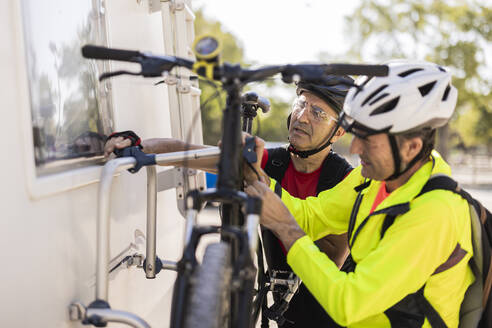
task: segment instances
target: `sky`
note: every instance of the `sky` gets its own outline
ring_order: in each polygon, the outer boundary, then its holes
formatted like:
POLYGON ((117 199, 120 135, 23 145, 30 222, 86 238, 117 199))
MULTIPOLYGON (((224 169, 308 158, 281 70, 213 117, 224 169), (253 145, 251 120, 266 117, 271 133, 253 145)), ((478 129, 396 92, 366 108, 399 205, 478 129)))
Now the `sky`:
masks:
POLYGON ((205 15, 221 22, 227 31, 231 32, 242 42, 247 60, 261 64, 275 64, 296 63, 310 61, 317 61, 319 53, 324 52, 335 55, 343 53, 348 49, 348 43, 344 34, 344 17, 354 11, 356 7, 360 2, 356 0, 331 1, 327 0, 250 0, 246 1, 230 0, 192 0, 193 9, 203 7, 205 15))

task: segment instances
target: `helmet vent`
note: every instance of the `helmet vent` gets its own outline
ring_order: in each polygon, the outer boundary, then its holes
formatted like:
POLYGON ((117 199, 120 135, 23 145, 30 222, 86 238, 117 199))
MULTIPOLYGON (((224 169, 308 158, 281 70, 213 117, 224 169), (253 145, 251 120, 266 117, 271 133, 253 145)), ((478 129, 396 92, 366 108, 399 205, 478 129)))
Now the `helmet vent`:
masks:
POLYGON ((419 71, 424 70, 421 68, 414 68, 400 73, 397 75, 403 78, 406 77, 411 74, 419 71))
POLYGON ((361 105, 362 106, 363 106, 369 102, 370 100, 387 87, 389 86, 386 84, 381 86, 373 92, 365 99, 361 105))
POLYGON ((374 110, 369 116, 371 116, 388 112, 394 109, 397 105, 400 97, 397 97, 383 104, 374 110))
POLYGON ((442 98, 442 101, 446 101, 448 97, 450 90, 451 89, 449 83, 445 90, 442 98))
POLYGON ((439 66, 438 65, 438 69, 443 72, 447 72, 446 71, 443 67, 439 66))
POLYGON ((373 78, 375 77, 373 76, 367 76, 363 83, 361 85, 357 86, 356 85, 357 89, 357 90, 353 96, 352 100, 353 99, 355 99, 355 97, 360 93, 358 92, 362 91, 364 86, 373 78))
POLYGON ((382 94, 375 99, 369 103, 369 105, 373 105, 374 104, 385 97, 389 95, 389 93, 384 93, 382 94))
POLYGON ((423 98, 424 97, 432 90, 437 81, 433 81, 418 88, 423 98))

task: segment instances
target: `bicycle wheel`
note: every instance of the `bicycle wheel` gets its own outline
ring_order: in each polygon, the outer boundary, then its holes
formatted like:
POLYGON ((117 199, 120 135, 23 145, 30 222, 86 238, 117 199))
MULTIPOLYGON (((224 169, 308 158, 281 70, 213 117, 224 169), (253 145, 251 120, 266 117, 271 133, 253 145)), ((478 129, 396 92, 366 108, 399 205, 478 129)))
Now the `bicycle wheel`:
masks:
POLYGON ((187 306, 187 315, 185 319, 185 328, 222 328, 228 327, 230 318, 230 297, 232 270, 230 260, 230 247, 228 243, 221 242, 208 245, 205 251, 202 263, 196 270, 192 277, 192 284, 189 296, 189 302, 187 306))

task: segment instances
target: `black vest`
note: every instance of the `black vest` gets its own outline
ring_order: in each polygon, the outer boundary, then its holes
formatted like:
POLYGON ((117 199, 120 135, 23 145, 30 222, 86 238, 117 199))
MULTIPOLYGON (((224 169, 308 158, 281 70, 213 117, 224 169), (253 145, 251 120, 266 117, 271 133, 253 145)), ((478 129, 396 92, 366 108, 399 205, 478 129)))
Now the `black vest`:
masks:
MULTIPOLYGON (((297 293, 292 299, 289 306, 284 315, 288 321, 278 326, 283 328, 312 327, 325 327, 329 328, 340 327, 332 320, 321 306, 302 283, 297 293)), ((342 157, 331 151, 323 162, 316 190, 316 195, 325 190, 331 189, 342 180, 352 169, 351 165, 342 157)), ((262 229, 262 237, 264 245, 265 253, 269 269, 284 271, 292 271, 286 260, 286 257, 278 239, 270 230, 262 229)), ((268 159, 264 169, 267 174, 278 182, 277 185, 279 188, 291 160, 290 154, 285 147, 274 148, 268 150, 268 159)))
MULTIPOLYGON (((326 158, 322 165, 321 173, 318 182, 316 190, 316 195, 325 190, 331 189, 337 184, 352 170, 352 166, 342 157, 332 151, 331 151, 326 158)), ((268 154, 268 159, 266 164, 264 170, 268 175, 280 183, 281 183, 287 169, 291 160, 290 155, 286 147, 278 147, 280 148, 269 149, 267 150, 268 154)))

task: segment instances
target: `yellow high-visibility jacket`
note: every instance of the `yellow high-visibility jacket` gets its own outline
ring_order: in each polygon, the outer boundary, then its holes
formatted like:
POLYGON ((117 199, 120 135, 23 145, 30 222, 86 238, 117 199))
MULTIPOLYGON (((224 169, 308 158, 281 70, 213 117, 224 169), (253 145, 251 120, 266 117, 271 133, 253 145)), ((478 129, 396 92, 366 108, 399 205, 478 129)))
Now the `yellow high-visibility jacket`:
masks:
MULTIPOLYGON (((351 249, 351 254, 357 265, 354 273, 341 272, 333 262, 312 242, 328 234, 339 234, 347 232, 349 219, 357 194, 353 189, 366 181, 361 174, 361 167, 354 169, 345 179, 332 189, 322 192, 316 197, 309 197, 303 200, 292 197, 283 189, 281 198, 307 235, 297 240, 290 249, 287 256, 288 263, 331 317, 340 325, 352 327, 389 327, 390 323, 384 312, 408 295, 415 292, 425 285, 424 296, 438 312, 448 327, 458 327, 460 306, 467 288, 474 282, 474 276, 467 262, 473 255, 470 218, 467 201, 450 191, 434 190, 415 198, 431 175, 438 173, 450 175, 450 168, 437 152, 433 152, 431 159, 424 165, 402 186, 395 190, 376 207, 375 211, 400 203, 410 202, 410 211, 397 217, 381 240, 381 230, 385 215, 372 215, 359 233, 351 249), (458 243, 467 253, 461 261, 449 269, 433 275, 434 271, 449 258, 458 243)), ((363 196, 355 224, 354 232, 369 214, 381 183, 377 181, 371 181, 370 185, 362 191, 363 196)), ((426 319, 423 327, 431 327, 426 319)), ((275 189, 273 181, 270 188, 275 189)))

